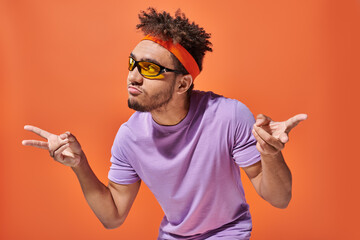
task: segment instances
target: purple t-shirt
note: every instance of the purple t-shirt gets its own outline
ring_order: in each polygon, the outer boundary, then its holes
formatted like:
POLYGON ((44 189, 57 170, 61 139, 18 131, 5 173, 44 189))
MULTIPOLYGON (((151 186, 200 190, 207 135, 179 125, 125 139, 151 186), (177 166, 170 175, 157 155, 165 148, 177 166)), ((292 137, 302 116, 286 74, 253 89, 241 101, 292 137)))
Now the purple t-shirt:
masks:
POLYGON ((150 113, 135 112, 126 123, 121 126, 116 136, 112 149, 111 165, 108 177, 112 181, 119 184, 131 184, 141 179, 153 193, 161 206, 165 214, 159 230, 159 239, 209 239, 221 237, 225 239, 249 239, 252 226, 251 217, 241 181, 239 167, 244 167, 252 165, 260 160, 260 155, 256 148, 256 141, 251 132, 254 121, 254 117, 247 107, 239 101, 223 97, 210 92, 193 91, 190 100, 189 114, 178 124, 173 126, 163 126, 156 123, 150 113))

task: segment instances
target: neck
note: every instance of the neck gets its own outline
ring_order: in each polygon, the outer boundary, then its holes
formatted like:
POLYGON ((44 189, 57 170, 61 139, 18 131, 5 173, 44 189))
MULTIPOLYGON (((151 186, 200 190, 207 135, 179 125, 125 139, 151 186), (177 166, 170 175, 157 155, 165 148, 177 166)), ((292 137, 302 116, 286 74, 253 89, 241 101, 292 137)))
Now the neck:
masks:
POLYGON ((190 103, 189 98, 185 98, 180 100, 180 99, 176 101, 171 101, 165 106, 150 112, 154 121, 161 125, 169 126, 178 124, 179 123, 185 118, 189 110, 189 107, 190 103))

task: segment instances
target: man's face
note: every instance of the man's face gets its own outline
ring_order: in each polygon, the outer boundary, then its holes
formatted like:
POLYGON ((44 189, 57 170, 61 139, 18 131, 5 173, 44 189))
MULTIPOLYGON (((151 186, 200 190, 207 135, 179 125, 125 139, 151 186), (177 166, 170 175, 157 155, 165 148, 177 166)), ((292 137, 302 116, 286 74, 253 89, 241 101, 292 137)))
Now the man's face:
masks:
MULTIPOLYGON (((129 107, 137 111, 149 112, 165 106, 171 101, 175 89, 176 75, 171 72, 166 72, 161 74, 158 79, 147 79, 140 74, 136 67, 133 71, 129 71, 127 82, 129 95, 128 102, 129 107)), ((147 61, 159 64, 170 69, 174 69, 174 64, 170 52, 152 41, 144 40, 139 43, 131 53, 133 58, 137 61, 147 61)))

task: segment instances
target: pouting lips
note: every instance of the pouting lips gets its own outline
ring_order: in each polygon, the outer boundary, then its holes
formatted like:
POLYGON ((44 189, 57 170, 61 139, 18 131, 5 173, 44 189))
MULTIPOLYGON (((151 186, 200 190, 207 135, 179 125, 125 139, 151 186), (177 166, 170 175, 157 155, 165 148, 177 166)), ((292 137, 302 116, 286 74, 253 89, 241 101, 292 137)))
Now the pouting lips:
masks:
POLYGON ((142 93, 143 92, 139 89, 135 87, 131 86, 128 87, 128 92, 133 95, 138 95, 142 93))

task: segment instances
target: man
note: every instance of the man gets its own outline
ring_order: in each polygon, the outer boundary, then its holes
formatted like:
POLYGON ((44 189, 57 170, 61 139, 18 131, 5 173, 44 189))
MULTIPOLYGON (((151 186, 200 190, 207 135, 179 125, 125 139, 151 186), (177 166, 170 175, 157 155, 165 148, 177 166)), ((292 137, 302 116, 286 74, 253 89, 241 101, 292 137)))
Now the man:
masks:
POLYGON ((202 61, 206 51, 211 51, 210 35, 197 25, 190 23, 184 15, 177 11, 175 19, 165 12, 158 12, 152 8, 139 14, 140 22, 136 27, 142 30, 146 36, 132 51, 129 58, 128 93, 128 106, 137 111, 120 128, 113 144, 108 187, 101 183, 91 169, 79 143, 71 133, 67 132, 58 136, 29 125, 24 128, 47 139, 49 141, 24 140, 23 144, 49 150, 51 157, 63 164, 71 167, 79 179, 86 200, 98 218, 106 228, 115 228, 121 225, 127 216, 140 187, 140 182, 144 181, 154 194, 164 211, 165 215, 159 230, 159 239, 249 239, 252 227, 251 218, 241 182, 239 166, 243 168, 259 195, 275 207, 286 208, 291 198, 291 174, 283 158, 281 151, 288 140, 289 131, 308 116, 301 114, 282 122, 275 122, 263 115, 258 116, 256 122, 247 107, 238 101, 220 96, 210 92, 193 91, 193 82, 202 69, 202 61))

